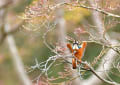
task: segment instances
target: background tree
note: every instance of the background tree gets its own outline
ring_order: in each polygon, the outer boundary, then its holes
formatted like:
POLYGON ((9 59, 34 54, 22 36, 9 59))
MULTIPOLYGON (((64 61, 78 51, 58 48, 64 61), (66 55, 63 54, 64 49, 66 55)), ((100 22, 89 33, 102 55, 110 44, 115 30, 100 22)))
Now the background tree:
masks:
MULTIPOLYGON (((7 85, 16 85, 22 84, 19 82, 23 82, 24 85, 30 85, 31 82, 38 85, 57 85, 61 84, 68 85, 94 85, 92 84, 99 85, 120 85, 120 74, 120 63, 119 65, 120 60, 119 56, 120 56, 119 32, 119 20, 120 16, 119 12, 120 0, 110 0, 112 1, 106 0, 86 0, 88 1, 80 0, 37 0, 33 1, 32 0, 28 1, 11 1, 13 2, 6 1, 5 4, 1 4, 0 11, 1 11, 0 40, 1 45, 0 52, 1 67, 0 80, 1 78, 0 84, 7 85), (72 44, 74 40, 78 40, 79 42, 86 41, 88 44, 84 56, 83 56, 81 64, 78 65, 76 70, 72 69, 71 60, 74 56, 70 53, 66 46, 67 42, 72 44), (13 69, 11 62, 12 58, 18 73, 19 77, 22 81, 16 79, 16 73, 13 79, 9 79, 11 75, 15 72, 13 69), (6 38, 12 55, 11 57, 6 49, 8 48, 6 45, 5 40, 6 38), (14 43, 13 37, 11 37, 15 33, 15 38, 18 50, 14 43), (19 56, 19 53, 22 57, 23 63, 22 62, 19 56), (29 76, 30 80, 27 78, 26 71, 29 76), (11 70, 9 74, 7 70, 11 70), (24 62, 25 67, 22 67, 24 62), (15 83, 14 79, 18 80, 15 83)), ((80 62, 79 60, 76 61, 80 62)))

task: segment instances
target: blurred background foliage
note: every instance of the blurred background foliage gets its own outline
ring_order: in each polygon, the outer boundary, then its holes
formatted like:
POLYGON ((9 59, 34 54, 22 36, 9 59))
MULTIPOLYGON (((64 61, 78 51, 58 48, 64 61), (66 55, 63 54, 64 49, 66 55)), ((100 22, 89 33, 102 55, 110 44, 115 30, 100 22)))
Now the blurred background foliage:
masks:
MULTIPOLYGON (((42 35, 43 37, 43 34, 46 30, 45 25, 41 26, 41 25, 44 21, 46 25, 49 22, 46 22, 48 18, 44 17, 34 17, 34 18, 26 23, 23 25, 26 27, 21 27, 19 31, 16 33, 14 35, 16 43, 18 49, 25 66, 26 70, 29 66, 35 65, 35 58, 37 58, 38 62, 41 62, 46 60, 50 56, 55 54, 53 53, 44 45, 42 35), (25 28, 27 27, 28 29, 25 28)), ((92 21, 91 18, 91 13, 89 10, 82 8, 71 7, 70 9, 66 8, 65 7, 65 11, 64 18, 66 19, 67 29, 67 35, 73 38, 78 38, 76 39, 84 40, 88 39, 88 36, 84 37, 84 34, 82 34, 78 36, 76 36, 74 32, 75 30, 76 29, 80 27, 81 28, 84 30, 89 30, 94 29, 96 28, 85 28, 87 27, 82 24, 86 23, 90 23, 90 25, 92 21)), ((11 56, 8 50, 8 45, 7 47, 6 42, 4 42, 0 47, 0 85, 21 85, 21 83, 17 75, 12 63, 11 56)), ((11 25, 13 25, 22 20, 21 17, 25 16, 25 13, 26 7, 29 7, 33 0, 22 0, 14 7, 9 8, 10 13, 9 14, 8 20, 10 20, 11 25)), ((92 62, 96 56, 98 56, 102 48, 102 46, 94 43, 89 43, 86 49, 85 54, 83 58, 84 61, 92 62)), ((54 71, 49 74, 50 79, 52 77, 58 77, 60 72, 63 72, 66 64, 64 64, 64 63, 54 67, 54 65, 60 63, 60 60, 59 60, 48 70, 50 71, 54 71)), ((55 29, 47 35, 47 41, 55 45, 57 40, 56 34, 57 36, 57 30, 55 29)), ((108 33, 111 35, 113 33, 120 33, 120 24, 115 24, 115 26, 113 26, 108 29, 108 33)), ((118 71, 114 69, 111 69, 111 71, 109 74, 113 80, 120 83, 120 75, 116 75, 112 73, 118 73, 118 71)), ((38 76, 40 72, 39 70, 35 70, 34 72, 30 73, 28 73, 31 79, 33 79, 37 76, 38 76)), ((105 17, 104 19, 106 25, 110 20, 111 19, 110 17, 105 17)), ((83 74, 83 78, 87 79, 90 75, 89 71, 88 73, 87 71, 84 76, 83 74)), ((60 79, 52 82, 59 82, 67 80, 67 78, 65 79, 60 79)), ((53 16, 49 17, 50 21, 54 21, 54 16, 52 19, 51 17, 53 16)), ((120 40, 119 36, 113 36, 114 39, 114 37, 120 40)), ((98 66, 100 61, 96 64, 95 69, 98 66)), ((116 61, 119 62, 120 60, 120 59, 116 61)), ((113 22, 108 23, 110 24, 113 22)), ((52 15, 54 13, 53 11, 52 15)), ((120 19, 116 20, 119 21, 119 20, 120 19)), ((108 27, 107 26, 107 25, 104 26, 108 27)), ((118 58, 118 56, 115 57, 118 58)))

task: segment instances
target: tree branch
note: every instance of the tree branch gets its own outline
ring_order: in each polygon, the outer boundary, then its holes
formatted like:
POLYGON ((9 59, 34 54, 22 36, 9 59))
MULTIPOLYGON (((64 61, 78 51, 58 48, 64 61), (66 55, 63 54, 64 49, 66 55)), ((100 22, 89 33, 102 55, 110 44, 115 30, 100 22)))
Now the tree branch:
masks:
POLYGON ((1 29, 3 29, 0 40, 0 45, 3 43, 7 36, 15 33, 19 30, 19 27, 25 22, 23 21, 21 22, 12 28, 13 29, 7 32, 4 31, 4 27, 1 29))
MULTIPOLYGON (((87 69, 85 68, 83 69, 86 69, 86 70, 91 72, 99 79, 105 83, 109 84, 110 85, 120 85, 114 82, 109 81, 104 79, 96 73, 94 69, 87 63, 86 62, 82 62, 83 65, 87 66, 87 69)), ((80 61, 79 60, 79 62, 80 62, 80 61)))
MULTIPOLYGON (((13 35, 8 35, 7 38, 7 42, 11 53, 14 64, 17 72, 24 85, 32 85, 28 77, 25 72, 23 63, 22 62, 18 52, 15 44, 14 39, 12 36, 13 35)), ((6 23, 5 28, 5 30, 6 32, 10 30, 10 28, 9 24, 6 23)))
POLYGON ((53 10, 63 5, 69 5, 75 7, 79 7, 84 8, 89 10, 93 10, 99 12, 108 16, 115 17, 116 18, 120 18, 120 15, 118 15, 111 13, 99 8, 94 7, 86 6, 82 4, 75 4, 71 3, 73 4, 64 2, 62 3, 57 4, 54 6, 52 6, 48 7, 52 10, 53 10))
POLYGON ((4 5, 0 6, 0 10, 4 8, 7 8, 13 1, 12 0, 8 0, 4 5))
POLYGON ((81 7, 87 9, 96 11, 109 16, 117 18, 120 18, 120 15, 117 15, 106 11, 95 7, 86 6, 81 4, 80 5, 67 3, 64 3, 64 4, 76 7, 81 7))

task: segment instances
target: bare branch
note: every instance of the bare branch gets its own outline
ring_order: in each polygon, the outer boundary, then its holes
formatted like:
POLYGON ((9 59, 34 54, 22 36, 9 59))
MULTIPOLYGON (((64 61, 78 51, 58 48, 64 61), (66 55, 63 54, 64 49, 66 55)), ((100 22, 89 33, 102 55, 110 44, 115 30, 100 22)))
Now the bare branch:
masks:
POLYGON ((106 15, 109 16, 117 18, 120 18, 120 15, 117 15, 106 11, 102 9, 88 6, 82 5, 84 4, 78 4, 80 5, 76 4, 71 3, 73 4, 64 2, 62 3, 60 3, 54 6, 52 6, 48 7, 52 10, 53 10, 63 5, 69 5, 75 7, 81 7, 87 9, 96 11, 106 15))
POLYGON ((109 16, 117 18, 120 18, 120 15, 117 15, 106 11, 98 8, 86 6, 81 4, 80 5, 74 4, 64 3, 64 4, 76 7, 81 7, 87 9, 96 11, 106 15, 109 16))

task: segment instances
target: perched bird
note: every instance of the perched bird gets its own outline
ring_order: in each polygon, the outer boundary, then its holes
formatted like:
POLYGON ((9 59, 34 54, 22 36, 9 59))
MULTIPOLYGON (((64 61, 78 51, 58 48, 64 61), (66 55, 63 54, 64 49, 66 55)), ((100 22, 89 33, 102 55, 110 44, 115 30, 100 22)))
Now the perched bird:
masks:
POLYGON ((67 46, 71 52, 74 57, 73 59, 72 57, 72 65, 73 69, 76 69, 78 63, 76 59, 77 59, 81 62, 83 60, 81 60, 84 55, 84 52, 87 45, 87 42, 83 41, 81 45, 79 45, 79 42, 75 40, 73 43, 73 45, 69 44, 67 44, 67 46))

